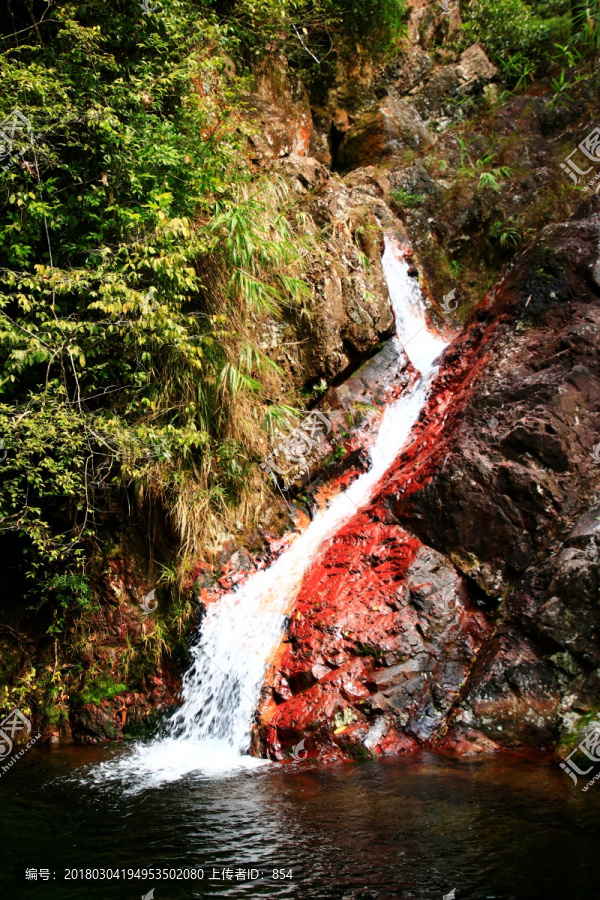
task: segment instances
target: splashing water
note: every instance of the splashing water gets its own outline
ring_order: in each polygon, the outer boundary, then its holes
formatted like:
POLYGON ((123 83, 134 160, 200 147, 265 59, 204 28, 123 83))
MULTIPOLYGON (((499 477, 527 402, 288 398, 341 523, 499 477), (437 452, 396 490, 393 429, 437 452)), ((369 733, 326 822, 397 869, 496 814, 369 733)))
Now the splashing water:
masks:
POLYGON ((326 538, 330 537, 370 499, 373 489, 402 449, 426 401, 431 380, 436 370, 434 363, 446 344, 428 328, 422 295, 395 240, 386 236, 383 266, 396 319, 398 339, 421 376, 412 389, 385 410, 371 455, 372 467, 318 514, 308 527, 269 568, 255 573, 240 587, 211 604, 204 619, 199 639, 192 651, 192 664, 183 680, 183 703, 170 720, 168 737, 135 746, 130 754, 96 768, 99 778, 118 778, 128 782, 130 791, 178 779, 187 773, 216 774, 268 764, 247 755, 252 721, 269 659, 281 640, 286 614, 298 593, 303 577, 326 538))

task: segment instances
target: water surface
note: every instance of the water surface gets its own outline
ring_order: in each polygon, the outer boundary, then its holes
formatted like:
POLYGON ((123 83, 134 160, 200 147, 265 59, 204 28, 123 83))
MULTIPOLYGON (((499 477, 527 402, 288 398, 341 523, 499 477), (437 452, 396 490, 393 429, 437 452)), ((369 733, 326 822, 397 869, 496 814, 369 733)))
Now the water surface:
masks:
POLYGON ((155 887, 155 900, 225 897, 313 900, 440 900, 454 889, 456 900, 598 898, 597 866, 600 831, 600 789, 583 794, 544 756, 526 760, 512 755, 468 762, 425 754, 408 758, 316 767, 313 763, 272 764, 219 777, 191 773, 175 781, 132 793, 119 781, 96 782, 97 764, 128 751, 122 746, 107 745, 99 748, 28 752, 0 781, 0 812, 4 887, 11 885, 13 865, 51 868, 57 875, 55 882, 12 885, 2 896, 70 900, 74 898, 140 898, 155 887), (64 883, 58 879, 63 868, 205 867, 205 881, 165 882, 146 880, 64 883), (206 881, 213 869, 253 867, 266 875, 251 883, 206 881), (293 869, 293 880, 275 881, 270 877, 274 868, 293 869))

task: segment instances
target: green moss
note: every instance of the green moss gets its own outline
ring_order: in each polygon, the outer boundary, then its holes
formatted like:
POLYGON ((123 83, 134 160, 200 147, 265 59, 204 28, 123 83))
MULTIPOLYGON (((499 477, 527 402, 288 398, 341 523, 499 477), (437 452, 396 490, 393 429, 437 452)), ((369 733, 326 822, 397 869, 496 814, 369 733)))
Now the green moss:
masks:
POLYGON ((390 198, 403 208, 414 208, 422 206, 426 198, 422 195, 411 193, 401 189, 395 190, 390 193, 390 198))
POLYGON ((99 706, 103 700, 111 699, 118 694, 127 690, 127 685, 115 682, 109 675, 101 675, 101 676, 90 678, 81 692, 79 696, 80 700, 83 704, 93 703, 99 706))
POLYGON ((68 720, 68 713, 66 709, 52 705, 44 708, 44 715, 46 720, 49 725, 55 726, 68 720))
POLYGON ((363 762, 371 760, 374 758, 374 754, 362 745, 352 744, 346 741, 342 741, 340 746, 344 753, 353 759, 358 762, 363 762))
POLYGON ((573 749, 581 742, 581 733, 593 720, 600 721, 600 710, 591 710, 590 712, 583 715, 578 719, 573 731, 568 733, 564 732, 561 736, 560 745, 560 749, 573 749))

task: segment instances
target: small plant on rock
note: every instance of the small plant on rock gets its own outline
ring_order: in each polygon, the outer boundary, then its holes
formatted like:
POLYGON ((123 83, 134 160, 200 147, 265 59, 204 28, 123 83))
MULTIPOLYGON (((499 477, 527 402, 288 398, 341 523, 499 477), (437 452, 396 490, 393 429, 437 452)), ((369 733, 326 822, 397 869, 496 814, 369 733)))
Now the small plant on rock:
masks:
POLYGON ((416 208, 422 206, 425 200, 423 195, 408 192, 402 189, 397 189, 399 190, 392 191, 390 195, 393 201, 394 201, 400 206, 404 208, 416 208))

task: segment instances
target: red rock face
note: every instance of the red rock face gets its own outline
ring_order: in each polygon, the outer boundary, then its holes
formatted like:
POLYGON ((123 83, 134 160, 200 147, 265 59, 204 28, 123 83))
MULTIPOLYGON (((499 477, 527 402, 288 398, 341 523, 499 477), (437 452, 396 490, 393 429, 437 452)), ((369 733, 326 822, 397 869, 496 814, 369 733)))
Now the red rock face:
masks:
POLYGON ((292 612, 288 635, 268 675, 259 716, 256 749, 282 760, 300 741, 311 756, 342 757, 403 752, 423 745, 457 753, 487 752, 502 747, 546 747, 568 737, 600 707, 600 616, 597 597, 600 586, 600 468, 592 451, 600 441, 600 304, 600 217, 544 230, 538 243, 490 293, 446 353, 425 408, 407 446, 380 483, 372 502, 332 537, 306 577, 292 612))
POLYGON ((538 241, 477 310, 465 339, 453 346, 443 376, 456 398, 438 435, 433 420, 423 426, 422 443, 431 432, 431 452, 421 455, 417 444, 399 459, 381 487, 381 495, 404 526, 449 558, 478 586, 482 597, 498 604, 494 633, 481 649, 444 739, 449 748, 492 740, 509 747, 571 745, 575 734, 600 708, 598 591, 600 582, 598 517, 599 511, 600 466, 595 462, 594 448, 600 439, 600 313, 599 216, 546 228, 538 241), (418 473, 406 488, 416 465, 418 473))
POLYGON ((376 503, 356 515, 331 541, 305 579, 290 622, 288 642, 270 680, 271 694, 261 713, 261 733, 267 753, 274 759, 283 759, 286 751, 304 739, 309 754, 357 755, 366 751, 387 754, 411 750, 432 740, 452 705, 477 651, 489 628, 483 615, 468 601, 466 588, 453 566, 395 524, 385 506, 376 503))
MULTIPOLYGON (((260 712, 256 750, 280 760, 301 740, 310 756, 358 756, 369 753, 394 754, 436 744, 445 729, 448 715, 457 703, 468 672, 492 626, 476 604, 468 585, 453 563, 404 529, 390 509, 392 500, 422 488, 440 462, 440 437, 450 416, 458 419, 470 395, 470 386, 486 363, 486 331, 475 327, 457 340, 432 388, 430 399, 404 452, 381 485, 377 500, 359 512, 330 540, 304 580, 291 616, 287 640, 271 669, 260 712)), ((389 374, 384 362, 375 361, 355 385, 359 397, 373 374, 389 374)), ((346 385, 344 391, 331 392, 330 401, 347 407, 352 385, 346 385)), ((414 378, 405 374, 394 393, 409 389, 414 378)), ((484 750, 497 744, 481 740, 484 750)))

